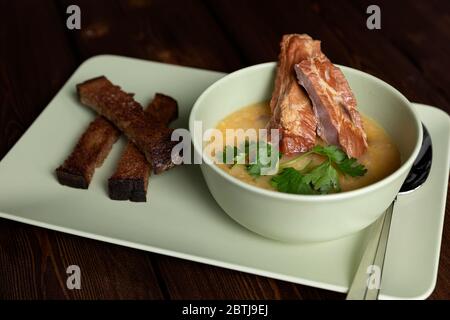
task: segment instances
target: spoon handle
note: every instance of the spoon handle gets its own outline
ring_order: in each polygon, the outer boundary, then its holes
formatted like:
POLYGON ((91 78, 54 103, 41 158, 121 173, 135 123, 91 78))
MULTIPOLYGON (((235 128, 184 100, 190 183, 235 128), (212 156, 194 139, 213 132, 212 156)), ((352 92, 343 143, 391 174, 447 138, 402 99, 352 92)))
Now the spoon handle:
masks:
POLYGON ((375 223, 366 248, 347 295, 347 300, 377 300, 380 292, 385 257, 388 241, 392 217, 395 201, 395 199, 379 220, 375 223))

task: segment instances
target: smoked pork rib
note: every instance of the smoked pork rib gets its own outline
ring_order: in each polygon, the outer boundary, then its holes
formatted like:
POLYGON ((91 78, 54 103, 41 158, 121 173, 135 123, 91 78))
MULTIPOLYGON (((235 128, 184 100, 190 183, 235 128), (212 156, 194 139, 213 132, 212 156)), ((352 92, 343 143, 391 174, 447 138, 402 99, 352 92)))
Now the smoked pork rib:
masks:
POLYGON ((318 121, 317 134, 328 144, 341 146, 348 156, 356 158, 362 155, 368 147, 366 135, 364 131, 360 115, 357 109, 357 102, 345 77, 340 69, 332 64, 330 60, 323 54, 303 60, 295 65, 295 69, 299 83, 305 88, 312 102, 314 111, 318 121))
POLYGON ((314 40, 308 35, 291 34, 284 36, 280 45, 281 49, 274 90, 270 104, 272 116, 268 126, 269 129, 279 129, 281 138, 280 145, 281 152, 287 156, 307 151, 316 145, 316 134, 317 120, 312 108, 311 102, 303 88, 299 86, 295 75, 294 66, 296 63, 321 53, 320 48, 320 42, 314 40))
POLYGON ((77 143, 72 152, 60 167, 56 169, 56 173, 59 183, 70 187, 84 189, 88 188, 96 168, 100 167, 109 153, 113 145, 118 139, 120 135, 120 131, 115 128, 112 124, 100 116, 90 123, 90 124, 77 143))
MULTIPOLYGON (((109 195, 112 200, 130 200, 136 202, 145 202, 147 197, 147 192, 148 180, 151 172, 151 166, 145 157, 133 143, 129 141, 122 154, 115 172, 111 177, 108 182, 109 195)), ((169 123, 178 117, 178 106, 176 101, 170 97, 162 94, 157 93, 152 101, 145 111, 146 119, 156 125, 158 124, 163 127, 167 127, 169 123)))
MULTIPOLYGON (((133 99, 133 96, 125 92, 119 87, 114 85, 105 77, 101 77, 89 80, 77 86, 78 94, 81 102, 106 118, 127 136, 145 156, 147 160, 152 166, 154 173, 159 174, 171 168, 175 165, 171 158, 172 148, 179 142, 171 141, 172 129, 158 125, 152 121, 146 121, 145 113, 141 105, 133 99)), ((175 163, 181 163, 181 159, 177 158, 175 163)))

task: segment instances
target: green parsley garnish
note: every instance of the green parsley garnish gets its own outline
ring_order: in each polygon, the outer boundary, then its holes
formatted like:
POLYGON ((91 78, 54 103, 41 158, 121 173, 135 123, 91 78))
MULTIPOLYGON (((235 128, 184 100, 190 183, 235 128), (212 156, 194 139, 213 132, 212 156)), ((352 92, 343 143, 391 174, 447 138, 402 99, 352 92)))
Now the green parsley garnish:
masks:
POLYGON ((312 151, 317 154, 321 154, 328 157, 330 161, 332 161, 339 171, 345 175, 353 177, 364 176, 367 172, 365 166, 357 162, 357 159, 353 158, 349 158, 343 150, 335 146, 325 146, 327 147, 319 146, 315 146, 312 151))
POLYGON ((271 185, 279 191, 281 192, 295 194, 315 194, 315 191, 307 181, 304 175, 299 171, 293 168, 289 167, 284 169, 276 176, 271 179, 271 185))
POLYGON ((272 154, 272 147, 269 143, 251 142, 250 143, 247 139, 244 144, 240 148, 236 147, 226 146, 223 151, 222 156, 223 163, 228 164, 232 167, 238 164, 244 164, 248 173, 253 177, 260 177, 262 168, 270 168, 270 161, 267 165, 262 163, 261 155, 264 155, 268 158, 270 158, 272 154), (231 164, 230 162, 226 160, 231 160, 231 164), (230 157, 230 159, 226 158, 230 157))
MULTIPOLYGON (((345 176, 356 177, 365 175, 367 171, 363 164, 358 163, 357 159, 349 158, 343 150, 336 146, 323 146, 317 145, 312 150, 284 163, 279 164, 279 173, 273 177, 270 182, 273 187, 281 192, 296 194, 325 194, 340 192, 339 173, 345 176), (325 161, 315 167, 309 162, 302 170, 298 170, 292 167, 296 163, 311 154, 316 154, 325 157, 325 161)), ((223 162, 233 166, 240 164, 245 165, 248 174, 255 178, 260 177, 262 168, 269 168, 271 163, 263 165, 260 158, 261 153, 270 157, 272 152, 272 147, 269 143, 249 142, 247 139, 241 147, 237 147, 225 146, 223 153, 223 162), (230 157, 231 163, 227 162, 227 155, 230 157)))
POLYGON ((338 171, 347 176, 355 177, 364 175, 368 171, 363 165, 358 163, 356 159, 350 158, 339 148, 335 146, 316 146, 310 151, 298 157, 280 165, 282 171, 276 176, 272 178, 271 183, 273 187, 282 192, 298 194, 325 194, 339 192, 340 190, 338 171), (300 171, 290 167, 303 158, 311 154, 316 154, 324 156, 328 159, 311 170, 308 164, 304 169, 300 171))
POLYGON ((271 183, 273 187, 282 192, 297 194, 326 194, 340 191, 339 181, 337 172, 332 165, 330 161, 326 161, 311 170, 304 170, 300 171, 290 167, 284 169, 276 176, 271 179, 271 183))

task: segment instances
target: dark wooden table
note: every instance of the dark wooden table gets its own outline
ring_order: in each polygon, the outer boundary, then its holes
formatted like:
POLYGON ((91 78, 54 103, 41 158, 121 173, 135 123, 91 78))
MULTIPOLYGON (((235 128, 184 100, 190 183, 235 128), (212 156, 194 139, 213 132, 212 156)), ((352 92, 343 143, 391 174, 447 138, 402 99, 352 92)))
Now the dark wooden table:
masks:
MULTIPOLYGON (((411 100, 437 106, 450 113, 450 2, 446 0, 408 1, 232 1, 226 0, 202 1, 178 1, 142 0, 104 1, 0 0, 0 159, 4 156, 26 130, 80 63, 93 55, 109 53, 228 72, 257 63, 276 60, 280 36, 286 33, 306 33, 323 41, 323 48, 332 61, 368 72, 395 86, 411 100), (66 6, 76 3, 82 8, 82 28, 79 32, 66 29, 66 6), (366 7, 374 2, 381 6, 381 30, 367 30, 366 25, 366 7)), ((99 242, 0 219, 0 299, 270 299, 343 299, 345 295, 153 254, 99 242), (66 267, 72 264, 79 265, 83 271, 82 290, 66 290, 66 267)), ((447 205, 437 286, 431 299, 450 299, 450 211, 447 205)))

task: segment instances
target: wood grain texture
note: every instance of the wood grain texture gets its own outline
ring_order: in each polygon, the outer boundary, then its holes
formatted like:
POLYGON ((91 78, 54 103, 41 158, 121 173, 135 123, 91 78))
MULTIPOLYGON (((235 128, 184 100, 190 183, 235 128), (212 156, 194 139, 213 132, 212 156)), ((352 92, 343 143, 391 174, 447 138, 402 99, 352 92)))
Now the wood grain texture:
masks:
POLYGON ((63 8, 70 4, 75 3, 82 8, 83 18, 83 26, 81 30, 71 33, 75 42, 77 50, 83 59, 100 54, 115 54, 194 67, 205 68, 222 71, 232 71, 242 66, 234 49, 225 39, 219 27, 203 5, 198 1, 177 1, 171 4, 166 1, 158 0, 120 0, 116 1, 102 0, 95 1, 83 0, 74 1, 63 0, 59 2, 63 8))
POLYGON ((0 224, 1 228, 0 237, 0 264, 2 268, 0 275, 0 299, 151 299, 164 299, 149 256, 136 250, 129 250, 122 247, 68 235, 39 228, 31 227, 2 219, 0 224), (68 275, 65 270, 72 265, 78 265, 81 270, 81 290, 68 290, 66 284, 68 275))
MULTIPOLYGON (((96 54, 115 54, 229 72, 251 64, 276 60, 281 34, 294 32, 307 33, 322 40, 324 50, 333 62, 355 67, 375 75, 392 84, 412 100, 439 106, 450 112, 448 75, 449 31, 448 4, 437 0, 427 1, 378 1, 382 9, 382 30, 370 31, 365 28, 367 0, 345 1, 232 1, 223 0, 207 1, 117 0, 113 1, 24 0, 0 2, 0 159, 41 111, 80 62, 96 54), (65 9, 70 4, 80 5, 82 12, 82 31, 65 30, 65 9), (433 42, 424 44, 424 38, 433 42)), ((343 299, 345 295, 144 252, 36 228, 0 219, 0 299, 343 299), (67 290, 65 269, 71 264, 78 264, 82 270, 82 290, 67 290)), ((447 207, 437 288, 431 298, 450 299, 450 232, 449 207, 447 207)))
POLYGON ((51 1, 37 1, 0 1, 0 8, 0 146, 0 160, 30 125, 75 68, 75 63, 61 24, 60 16, 51 1))
POLYGON ((341 294, 329 291, 294 284, 239 272, 178 259, 163 256, 159 256, 156 262, 172 299, 193 299, 197 300, 212 299, 253 300, 265 299, 274 300, 287 299, 285 300, 302 299, 331 299, 336 300, 342 298, 341 294))
MULTIPOLYGON (((433 87, 440 98, 428 101, 429 103, 434 102, 441 108, 450 113, 450 75, 448 71, 450 67, 450 44, 450 1, 433 0, 431 1, 400 1, 400 3, 392 1, 378 1, 382 14, 382 28, 377 32, 391 43, 412 64, 419 70, 421 79, 427 82, 433 87)), ((364 12, 368 5, 373 2, 366 0, 357 0, 352 3, 360 12, 364 12)))

